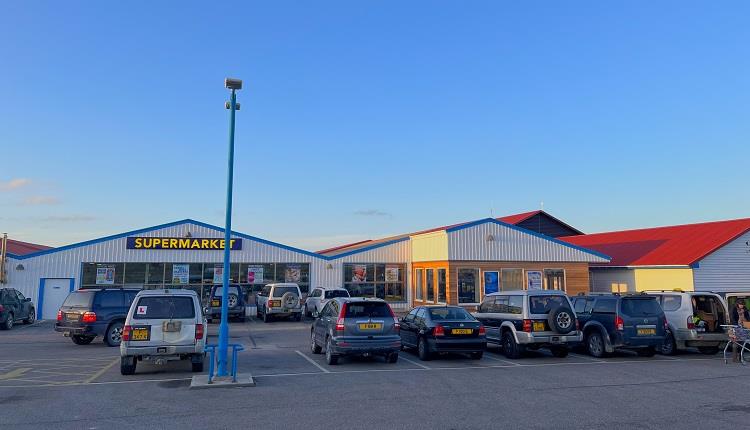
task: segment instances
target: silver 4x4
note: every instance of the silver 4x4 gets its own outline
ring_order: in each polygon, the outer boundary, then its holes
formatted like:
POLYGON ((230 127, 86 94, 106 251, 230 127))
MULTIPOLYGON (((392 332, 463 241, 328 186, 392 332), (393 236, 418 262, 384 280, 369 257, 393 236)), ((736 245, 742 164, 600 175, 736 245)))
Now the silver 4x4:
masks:
POLYGON ((500 345, 507 358, 519 358, 526 349, 535 350, 543 347, 548 348, 555 357, 564 357, 568 355, 569 344, 582 341, 582 337, 573 308, 567 296, 561 291, 508 291, 487 295, 474 316, 485 326, 487 342, 500 345))
POLYGON ((267 284, 256 296, 256 316, 263 319, 264 322, 268 322, 274 317, 294 317, 297 321, 301 321, 302 315, 301 292, 299 286, 294 283, 279 283, 277 284, 267 284))

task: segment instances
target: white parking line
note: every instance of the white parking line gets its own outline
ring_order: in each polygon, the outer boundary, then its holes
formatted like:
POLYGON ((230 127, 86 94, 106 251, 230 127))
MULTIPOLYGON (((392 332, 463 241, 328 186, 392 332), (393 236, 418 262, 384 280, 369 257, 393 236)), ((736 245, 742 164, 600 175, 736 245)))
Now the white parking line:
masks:
POLYGON ((409 363, 413 364, 426 370, 431 370, 431 368, 422 364, 411 360, 406 358, 401 355, 400 358, 401 359, 409 363))
POLYGON ((583 359, 594 362, 601 363, 606 362, 603 360, 599 360, 591 357, 585 356, 579 354, 573 353, 569 353, 568 355, 572 357, 583 359))
POLYGON ((654 358, 667 360, 680 361, 681 361, 681 359, 673 357, 662 355, 655 355, 655 356, 651 358, 654 358))
POLYGON ((498 358, 495 357, 486 353, 483 356, 483 358, 485 358, 496 361, 517 366, 521 366, 521 364, 502 359, 498 358))
POLYGON ((330 371, 321 366, 313 360, 303 353, 298 350, 295 350, 296 353, 312 364, 323 372, 326 373, 331 373, 330 371))

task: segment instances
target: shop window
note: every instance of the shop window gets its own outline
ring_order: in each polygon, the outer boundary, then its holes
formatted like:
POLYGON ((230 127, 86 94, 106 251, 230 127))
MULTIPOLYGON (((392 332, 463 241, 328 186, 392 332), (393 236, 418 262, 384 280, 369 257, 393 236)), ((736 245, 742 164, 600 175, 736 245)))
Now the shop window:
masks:
POLYGON ((446 269, 437 269, 437 283, 438 295, 437 300, 441 303, 446 303, 446 290, 447 284, 446 269))
POLYGON ((426 296, 428 302, 435 302, 434 277, 434 269, 425 269, 425 274, 426 296))
POLYGON ((344 287, 349 291, 351 296, 356 297, 375 297, 394 302, 399 302, 404 301, 404 265, 394 264, 345 263, 343 266, 344 276, 344 287))
POLYGON ((523 269, 501 269, 501 277, 502 291, 516 291, 524 289, 523 273, 523 269))
POLYGON ((480 302, 479 270, 475 269, 458 269, 457 284, 458 282, 458 303, 476 303, 480 302))
POLYGON ((423 269, 416 269, 415 293, 415 300, 423 301, 423 269))
POLYGON ((103 288, 112 287, 122 287, 124 276, 124 263, 82 263, 82 286, 103 288))
POLYGON ((309 264, 293 263, 281 263, 276 265, 275 274, 276 282, 283 283, 297 283, 302 293, 306 293, 309 292, 309 264))
POLYGON ((544 269, 544 288, 548 290, 552 290, 565 291, 565 274, 563 269, 544 269))
POLYGON ((161 263, 148 263, 147 266, 147 283, 150 284, 159 284, 159 285, 164 283, 164 274, 165 264, 161 263))
POLYGON ((124 284, 131 286, 135 286, 142 287, 146 282, 146 278, 148 266, 146 263, 126 263, 125 265, 124 284))
POLYGON ((174 263, 165 265, 165 284, 170 284, 175 286, 193 284, 201 284, 203 279, 203 264, 199 263, 174 263))
MULTIPOLYGON (((207 284, 219 284, 223 283, 223 273, 221 269, 224 265, 221 263, 207 263, 203 265, 202 283, 207 284)), ((229 282, 234 284, 239 283, 238 281, 239 263, 230 263, 230 277, 229 282)))

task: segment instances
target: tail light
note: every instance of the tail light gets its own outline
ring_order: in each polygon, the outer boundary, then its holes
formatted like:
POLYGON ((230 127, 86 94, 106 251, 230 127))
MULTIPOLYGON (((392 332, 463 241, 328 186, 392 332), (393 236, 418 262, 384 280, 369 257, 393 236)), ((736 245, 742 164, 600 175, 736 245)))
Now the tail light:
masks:
POLYGON ((202 324, 196 324, 195 327, 195 341, 202 340, 202 339, 204 335, 204 325, 202 324))
POLYGON ((87 323, 91 323, 96 322, 97 317, 95 312, 92 312, 88 311, 90 312, 85 312, 83 315, 82 322, 87 323))
POLYGON ((687 319, 687 328, 693 330, 691 329, 695 329, 695 325, 692 316, 688 316, 687 319))
POLYGON ((486 334, 486 330, 484 326, 485 325, 480 325, 478 333, 480 335, 484 335, 486 334))
POLYGON ((132 328, 130 325, 125 325, 123 328, 122 332, 121 337, 123 341, 129 341, 131 336, 132 328))
POLYGON ((445 335, 445 331, 443 326, 439 324, 435 326, 435 327, 433 330, 433 335, 436 336, 443 336, 445 335))
POLYGON ((664 330, 667 331, 669 329, 668 322, 666 318, 663 320, 664 330))
POLYGON ((523 322, 523 331, 526 332, 531 333, 532 331, 532 321, 527 319, 524 319, 523 322))
POLYGON ((580 331, 580 324, 578 320, 576 318, 575 322, 576 326, 576 331, 580 331))
POLYGON ((387 305, 390 313, 394 321, 394 331, 400 331, 400 324, 398 319, 395 315, 392 309, 389 305, 387 305))
MULTIPOLYGON (((63 314, 61 310, 58 310, 56 318, 58 322, 61 322, 63 318, 63 314)), ((2 308, 2 306, 0 306, 0 308, 2 308)), ((0 309, 1 310, 3 309, 0 309)))
POLYGON ((624 321, 618 314, 615 318, 615 324, 616 330, 621 331, 625 330, 624 329, 624 321))
POLYGON ((337 332, 341 332, 343 333, 345 329, 344 318, 347 308, 347 303, 343 303, 339 316, 336 323, 335 329, 337 332))

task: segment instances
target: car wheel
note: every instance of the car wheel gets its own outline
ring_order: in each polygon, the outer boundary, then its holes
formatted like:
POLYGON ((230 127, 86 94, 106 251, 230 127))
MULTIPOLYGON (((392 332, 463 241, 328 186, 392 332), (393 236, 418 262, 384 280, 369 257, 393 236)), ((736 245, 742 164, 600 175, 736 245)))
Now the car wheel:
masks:
POLYGON ((470 355, 471 359, 478 360, 482 359, 483 355, 483 351, 479 351, 475 352, 472 352, 470 355))
POLYGON ((266 323, 270 322, 271 317, 268 314, 267 309, 265 309, 263 313, 263 322, 266 323))
MULTIPOLYGON (((645 348, 641 348, 637 350, 636 351, 637 355, 641 357, 652 357, 654 356, 656 352, 655 347, 649 347, 645 348)), ((717 351, 718 353, 718 349, 717 347, 717 351)))
POLYGON ((397 362, 399 357, 399 353, 397 352, 393 352, 386 355, 386 362, 392 364, 397 362))
POLYGON ((512 333, 508 330, 503 333, 502 340, 502 346, 503 352, 506 357, 510 359, 516 359, 520 358, 522 352, 521 348, 517 343, 514 338, 512 333))
POLYGON ((312 314, 311 313, 308 308, 308 307, 306 303, 304 310, 304 315, 307 317, 311 317, 312 314))
POLYGON ((295 317, 295 320, 299 322, 300 321, 302 320, 302 313, 300 312, 301 313, 297 313, 295 317))
POLYGON ((79 345, 87 345, 91 343, 94 340, 95 336, 74 335, 70 337, 74 344, 79 345))
POLYGON ((34 308, 30 308, 29 314, 27 318, 22 322, 25 324, 31 324, 35 322, 35 310, 34 308))
POLYGON ((331 339, 332 338, 328 337, 326 343, 326 354, 325 352, 326 359, 326 363, 329 365, 336 365, 338 362, 338 356, 332 353, 332 344, 331 339))
POLYGON ((590 355, 594 357, 600 358, 605 355, 605 348, 603 339, 600 333, 596 332, 592 332, 587 338, 587 350, 590 355))
POLYGON ((315 335, 313 330, 311 330, 311 352, 314 354, 320 354, 322 350, 322 349, 317 343, 315 340, 315 335))
POLYGON ((555 347, 551 347, 550 350, 553 356, 559 358, 564 358, 568 356, 569 351, 567 347, 561 346, 557 346, 555 347))
POLYGON ((429 349, 429 345, 424 337, 420 337, 418 343, 418 347, 417 347, 419 359, 423 361, 429 361, 431 358, 431 352, 429 349))
POLYGON ((199 361, 195 361, 191 362, 191 368, 193 373, 203 372, 204 366, 204 358, 201 356, 199 361))
POLYGON ((675 340, 672 333, 668 332, 661 349, 661 354, 670 356, 676 354, 677 350, 675 340))
POLYGON ((123 326, 123 322, 113 322, 108 328, 105 334, 105 343, 111 347, 115 347, 120 345, 121 341, 123 326))
POLYGON ((9 313, 5 322, 1 327, 5 330, 10 330, 13 328, 14 322, 14 315, 11 313, 9 313))
POLYGON ((719 351, 719 347, 709 347, 703 346, 705 347, 697 347, 698 351, 702 354, 709 355, 714 355, 718 353, 719 351))
POLYGON ((258 318, 258 320, 261 316, 260 308, 256 305, 256 318, 258 318))
POLYGON ((120 370, 122 375, 132 375, 135 373, 137 361, 135 357, 125 356, 127 357, 121 357, 121 366, 120 370))

